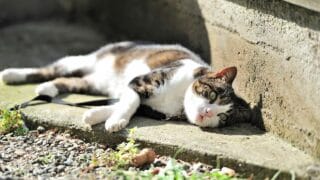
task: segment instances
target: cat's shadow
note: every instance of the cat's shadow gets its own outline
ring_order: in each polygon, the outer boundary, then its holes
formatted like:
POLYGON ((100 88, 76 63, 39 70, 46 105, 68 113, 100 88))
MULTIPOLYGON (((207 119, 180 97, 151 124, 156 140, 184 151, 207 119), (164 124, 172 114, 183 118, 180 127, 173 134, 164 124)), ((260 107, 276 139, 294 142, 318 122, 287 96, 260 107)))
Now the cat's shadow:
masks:
POLYGON ((147 118, 135 117, 130 123, 132 127, 136 127, 157 126, 164 126, 167 124, 173 124, 176 126, 185 126, 187 130, 191 128, 187 126, 193 126, 196 128, 200 128, 202 131, 207 132, 219 134, 230 135, 246 135, 246 136, 263 134, 266 132, 262 130, 261 130, 254 126, 248 123, 243 123, 235 124, 231 126, 220 128, 201 128, 184 121, 174 121, 156 120, 147 118))

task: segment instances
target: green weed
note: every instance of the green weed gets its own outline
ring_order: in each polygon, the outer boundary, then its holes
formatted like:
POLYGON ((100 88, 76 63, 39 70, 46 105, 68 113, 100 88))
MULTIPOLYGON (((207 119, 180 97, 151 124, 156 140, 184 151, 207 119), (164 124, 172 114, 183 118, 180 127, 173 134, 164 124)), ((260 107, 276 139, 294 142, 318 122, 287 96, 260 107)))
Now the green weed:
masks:
POLYGON ((133 137, 136 130, 136 128, 131 128, 133 129, 129 129, 127 141, 122 143, 117 146, 116 150, 106 153, 100 154, 99 157, 95 154, 94 153, 91 162, 92 166, 96 167, 97 166, 105 166, 109 167, 113 169, 126 168, 128 168, 131 163, 132 159, 136 156, 139 151, 138 146, 133 137))
POLYGON ((170 159, 167 164, 165 168, 159 170, 158 174, 155 174, 155 168, 150 168, 149 170, 141 171, 133 171, 119 170, 111 172, 107 177, 111 179, 122 179, 129 180, 133 179, 154 180, 208 180, 239 180, 239 179, 235 177, 231 177, 225 174, 218 170, 213 172, 202 173, 196 172, 189 174, 186 172, 180 164, 176 163, 175 159, 170 159))
POLYGON ((50 152, 48 155, 41 157, 38 158, 38 162, 39 162, 44 165, 47 164, 49 164, 53 162, 54 161, 54 157, 50 152))
POLYGON ((25 135, 28 131, 23 122, 21 112, 18 110, 14 111, 4 110, 0 110, 0 134, 6 134, 12 132, 16 135, 18 136, 21 135, 25 135))
MULTIPOLYGON (((182 180, 186 179, 195 180, 201 179, 222 180, 233 180, 238 179, 224 174, 219 170, 212 172, 203 173, 195 172, 188 173, 181 164, 177 163, 174 158, 169 159, 165 168, 156 168, 151 165, 149 169, 144 171, 135 169, 133 170, 125 170, 129 168, 129 167, 134 156, 136 156, 139 151, 138 145, 133 138, 136 128, 134 128, 129 130, 129 135, 126 142, 121 143, 117 146, 116 150, 110 152, 99 154, 95 152, 91 160, 91 166, 96 167, 100 166, 104 166, 111 167, 112 171, 105 175, 109 179, 120 179, 129 180, 134 179, 141 180, 151 180, 155 179, 160 180, 182 180)), ((175 157, 183 150, 181 149, 173 156, 175 157)))

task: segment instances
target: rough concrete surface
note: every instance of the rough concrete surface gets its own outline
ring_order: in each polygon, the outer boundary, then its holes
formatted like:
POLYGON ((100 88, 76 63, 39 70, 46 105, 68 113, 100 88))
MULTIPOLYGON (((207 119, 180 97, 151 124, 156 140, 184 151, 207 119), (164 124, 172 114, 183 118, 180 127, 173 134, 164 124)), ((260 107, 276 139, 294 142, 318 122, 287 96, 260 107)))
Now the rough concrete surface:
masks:
POLYGON ((320 12, 320 2, 317 0, 283 0, 289 2, 293 4, 295 4, 299 6, 307 8, 315 11, 320 12))

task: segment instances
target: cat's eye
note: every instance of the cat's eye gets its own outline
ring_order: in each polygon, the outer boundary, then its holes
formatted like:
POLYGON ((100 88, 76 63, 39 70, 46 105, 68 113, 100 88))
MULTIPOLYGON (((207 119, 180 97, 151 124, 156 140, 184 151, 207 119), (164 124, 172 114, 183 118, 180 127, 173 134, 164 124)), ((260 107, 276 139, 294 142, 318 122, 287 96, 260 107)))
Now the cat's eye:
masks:
POLYGON ((210 102, 214 102, 216 100, 217 96, 217 95, 213 90, 209 95, 210 102))
POLYGON ((228 117, 225 113, 220 113, 219 115, 218 113, 219 119, 219 126, 222 127, 226 125, 228 117))
POLYGON ((222 113, 218 114, 218 115, 220 119, 220 121, 225 121, 229 118, 228 117, 226 114, 222 113))

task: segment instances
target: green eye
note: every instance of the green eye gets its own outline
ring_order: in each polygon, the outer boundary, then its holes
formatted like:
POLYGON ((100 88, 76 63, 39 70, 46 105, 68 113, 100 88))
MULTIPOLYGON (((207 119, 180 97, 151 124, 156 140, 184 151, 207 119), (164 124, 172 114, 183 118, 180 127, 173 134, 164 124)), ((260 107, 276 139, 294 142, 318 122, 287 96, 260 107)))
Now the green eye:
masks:
POLYGON ((226 125, 228 117, 229 116, 223 113, 219 113, 221 114, 218 114, 219 118, 219 126, 222 127, 226 125))
POLYGON ((226 114, 222 113, 218 114, 218 115, 221 121, 225 121, 229 118, 228 117, 226 114))
POLYGON ((217 96, 215 92, 213 90, 209 95, 210 102, 211 101, 215 101, 216 100, 216 96, 217 96))

